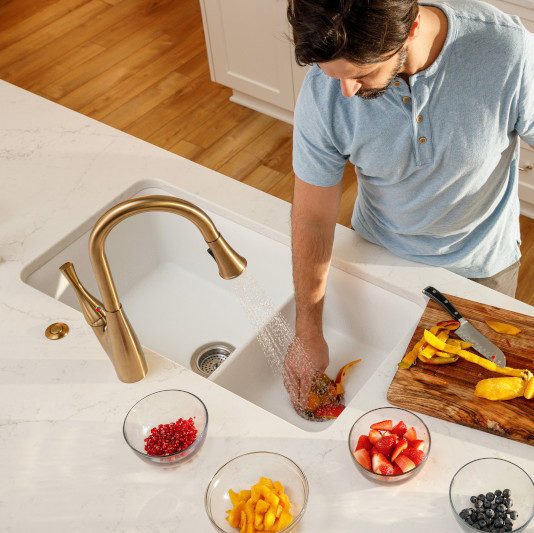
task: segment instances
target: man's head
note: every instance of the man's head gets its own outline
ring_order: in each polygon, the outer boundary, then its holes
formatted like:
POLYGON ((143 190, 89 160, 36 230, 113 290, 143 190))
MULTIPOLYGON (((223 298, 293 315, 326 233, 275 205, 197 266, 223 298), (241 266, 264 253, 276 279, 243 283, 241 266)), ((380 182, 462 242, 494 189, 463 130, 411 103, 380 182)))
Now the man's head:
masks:
POLYGON ((392 79, 403 69, 406 60, 408 43, 413 37, 418 24, 417 20, 419 8, 416 0, 289 0, 288 11, 288 18, 292 28, 297 63, 301 65, 316 63, 327 75, 340 80, 342 93, 346 96, 358 95, 365 99, 375 98, 384 93, 392 79))

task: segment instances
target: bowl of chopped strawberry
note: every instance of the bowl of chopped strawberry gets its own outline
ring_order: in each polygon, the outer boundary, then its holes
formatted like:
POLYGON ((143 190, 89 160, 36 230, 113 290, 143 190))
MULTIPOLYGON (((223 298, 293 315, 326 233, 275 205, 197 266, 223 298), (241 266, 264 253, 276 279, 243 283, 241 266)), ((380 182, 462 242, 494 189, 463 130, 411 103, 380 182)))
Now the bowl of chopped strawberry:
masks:
POLYGON ((386 483, 396 483, 407 480, 421 471, 429 455, 431 444, 430 432, 424 422, 415 414, 403 409, 388 407, 382 407, 368 412, 361 416, 352 426, 349 436, 349 450, 357 468, 362 474, 371 480, 386 483))

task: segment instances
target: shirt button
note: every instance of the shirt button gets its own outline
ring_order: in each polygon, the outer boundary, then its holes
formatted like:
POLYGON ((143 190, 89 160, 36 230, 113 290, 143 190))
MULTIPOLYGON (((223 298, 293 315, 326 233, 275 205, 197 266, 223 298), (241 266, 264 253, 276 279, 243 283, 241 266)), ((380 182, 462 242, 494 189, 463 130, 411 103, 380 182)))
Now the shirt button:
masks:
POLYGON ((423 116, 421 115, 417 115, 416 120, 416 122, 421 123, 423 120, 423 116))
POLYGON ((395 81, 394 83, 393 81, 393 86, 398 87, 402 84, 401 83, 400 81, 395 81))
POLYGON ((425 144, 427 142, 427 138, 423 136, 421 137, 419 137, 418 142, 421 144, 425 144))
POLYGON ((402 101, 406 104, 410 103, 411 99, 409 96, 403 96, 402 101))

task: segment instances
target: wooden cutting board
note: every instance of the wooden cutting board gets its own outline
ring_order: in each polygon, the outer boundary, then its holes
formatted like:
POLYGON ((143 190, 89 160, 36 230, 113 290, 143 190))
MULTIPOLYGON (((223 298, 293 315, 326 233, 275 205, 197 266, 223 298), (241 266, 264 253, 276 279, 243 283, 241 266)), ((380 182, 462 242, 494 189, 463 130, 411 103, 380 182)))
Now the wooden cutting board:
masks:
MULTIPOLYGON (((474 390, 477 382, 482 379, 501 376, 460 358, 456 363, 438 366, 425 364, 418 361, 409 369, 398 369, 389 388, 387 397, 391 404, 425 414, 529 444, 534 446, 534 401, 521 398, 505 401, 492 401, 475 397, 474 390)), ((534 318, 521 314, 454 296, 446 295, 464 317, 503 351, 507 359, 507 366, 534 371, 534 318), (512 324, 523 330, 516 336, 499 334, 486 325, 484 320, 493 320, 512 324)), ((450 315, 434 302, 430 300, 406 351, 410 351, 423 334, 423 329, 429 329, 438 322, 451 319, 450 315)))

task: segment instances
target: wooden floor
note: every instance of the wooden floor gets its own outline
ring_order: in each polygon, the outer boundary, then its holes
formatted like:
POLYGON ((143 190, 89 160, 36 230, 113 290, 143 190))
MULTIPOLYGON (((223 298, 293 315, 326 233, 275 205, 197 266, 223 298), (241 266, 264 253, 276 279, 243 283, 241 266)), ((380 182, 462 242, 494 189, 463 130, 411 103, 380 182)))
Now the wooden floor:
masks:
MULTIPOLYGON (((248 184, 291 202, 293 176, 291 168, 291 126, 228 101, 231 90, 210 81, 208 64, 198 0, 0 0, 0 78, 248 184)), ((519 299, 534 305, 534 220, 522 217, 523 255, 518 294, 519 299)), ((344 191, 338 221, 348 226, 356 192, 356 180, 348 167, 344 179, 344 191)))

